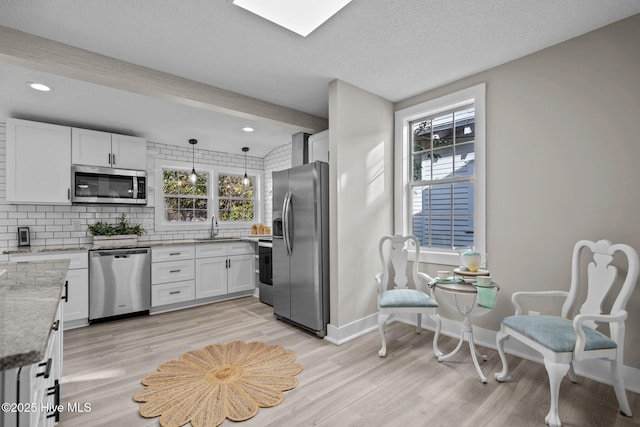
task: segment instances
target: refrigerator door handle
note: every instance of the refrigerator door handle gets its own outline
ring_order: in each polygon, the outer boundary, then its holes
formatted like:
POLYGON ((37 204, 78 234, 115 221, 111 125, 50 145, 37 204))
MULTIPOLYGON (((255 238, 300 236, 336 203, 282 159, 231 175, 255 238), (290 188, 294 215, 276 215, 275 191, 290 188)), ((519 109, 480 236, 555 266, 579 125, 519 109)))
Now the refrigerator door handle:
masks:
POLYGON ((283 206, 283 238, 285 245, 286 250, 289 257, 292 253, 291 241, 290 236, 290 219, 291 197, 291 193, 287 192, 284 199, 283 206))

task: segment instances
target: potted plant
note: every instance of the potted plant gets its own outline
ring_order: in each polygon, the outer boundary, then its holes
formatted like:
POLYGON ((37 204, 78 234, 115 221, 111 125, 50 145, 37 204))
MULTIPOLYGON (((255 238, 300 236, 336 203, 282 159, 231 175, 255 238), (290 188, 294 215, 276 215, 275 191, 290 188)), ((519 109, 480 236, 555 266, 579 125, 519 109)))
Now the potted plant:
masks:
POLYGON ((145 232, 144 228, 140 225, 130 225, 124 213, 119 218, 117 224, 107 224, 109 223, 99 221, 92 225, 88 225, 88 231, 92 234, 94 242, 103 244, 112 243, 116 243, 120 244, 127 243, 133 243, 137 242, 139 236, 145 232))

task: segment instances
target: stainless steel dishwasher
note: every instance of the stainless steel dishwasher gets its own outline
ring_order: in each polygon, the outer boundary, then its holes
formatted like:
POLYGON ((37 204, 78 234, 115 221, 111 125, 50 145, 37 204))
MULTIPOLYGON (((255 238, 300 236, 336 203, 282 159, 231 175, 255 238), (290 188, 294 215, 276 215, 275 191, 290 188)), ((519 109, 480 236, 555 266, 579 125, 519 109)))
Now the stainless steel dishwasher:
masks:
POLYGON ((141 312, 148 312, 150 307, 151 276, 150 253, 150 248, 137 248, 133 249, 90 250, 89 286, 89 321, 116 316, 128 315, 141 312))

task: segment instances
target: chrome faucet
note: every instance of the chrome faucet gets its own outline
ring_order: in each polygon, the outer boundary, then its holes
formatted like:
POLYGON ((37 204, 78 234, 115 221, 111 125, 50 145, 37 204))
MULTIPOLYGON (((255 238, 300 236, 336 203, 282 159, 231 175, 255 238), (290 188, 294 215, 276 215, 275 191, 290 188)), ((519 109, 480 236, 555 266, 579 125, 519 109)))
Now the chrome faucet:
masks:
POLYGON ((218 227, 218 223, 215 215, 212 216, 211 225, 210 237, 214 238, 218 235, 219 231, 217 228, 218 227))

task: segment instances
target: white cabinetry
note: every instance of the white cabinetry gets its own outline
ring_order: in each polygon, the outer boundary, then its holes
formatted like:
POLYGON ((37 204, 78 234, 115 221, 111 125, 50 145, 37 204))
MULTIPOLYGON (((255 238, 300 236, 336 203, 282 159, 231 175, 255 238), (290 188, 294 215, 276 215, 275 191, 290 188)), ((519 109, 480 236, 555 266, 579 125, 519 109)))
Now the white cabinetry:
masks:
POLYGON ((308 149, 309 163, 317 161, 329 162, 329 129, 321 132, 309 136, 308 141, 308 149))
POLYGON ((80 326, 84 326, 88 325, 89 286, 88 285, 88 254, 85 250, 80 252, 65 252, 42 254, 11 254, 9 258, 9 262, 19 262, 52 261, 68 259, 70 262, 62 297, 63 313, 63 326, 65 330, 80 326))
POLYGON ((151 270, 152 284, 151 305, 154 307, 193 300, 195 297, 195 284, 194 261, 195 252, 194 245, 177 245, 157 248, 152 248, 152 263, 151 270))
POLYGON ((48 340, 44 358, 38 363, 0 372, 0 394, 2 398, 2 403, 17 404, 21 406, 22 411, 0 411, 0 425, 6 427, 29 426, 47 427, 55 425, 59 417, 58 406, 60 402, 60 383, 62 368, 62 330, 60 323, 62 305, 59 305, 57 314, 48 340))
POLYGON ((125 169, 146 170, 146 140, 142 138, 84 129, 72 128, 72 164, 120 168, 125 169))
POLYGON ((71 128, 61 126, 9 118, 6 123, 7 142, 6 155, 6 200, 11 203, 56 204, 70 204, 71 170, 71 128))
POLYGON ((252 291, 255 287, 255 249, 252 243, 244 242, 235 242, 233 243, 223 243, 201 244, 196 246, 196 298, 203 298, 224 295, 244 291, 252 291))

